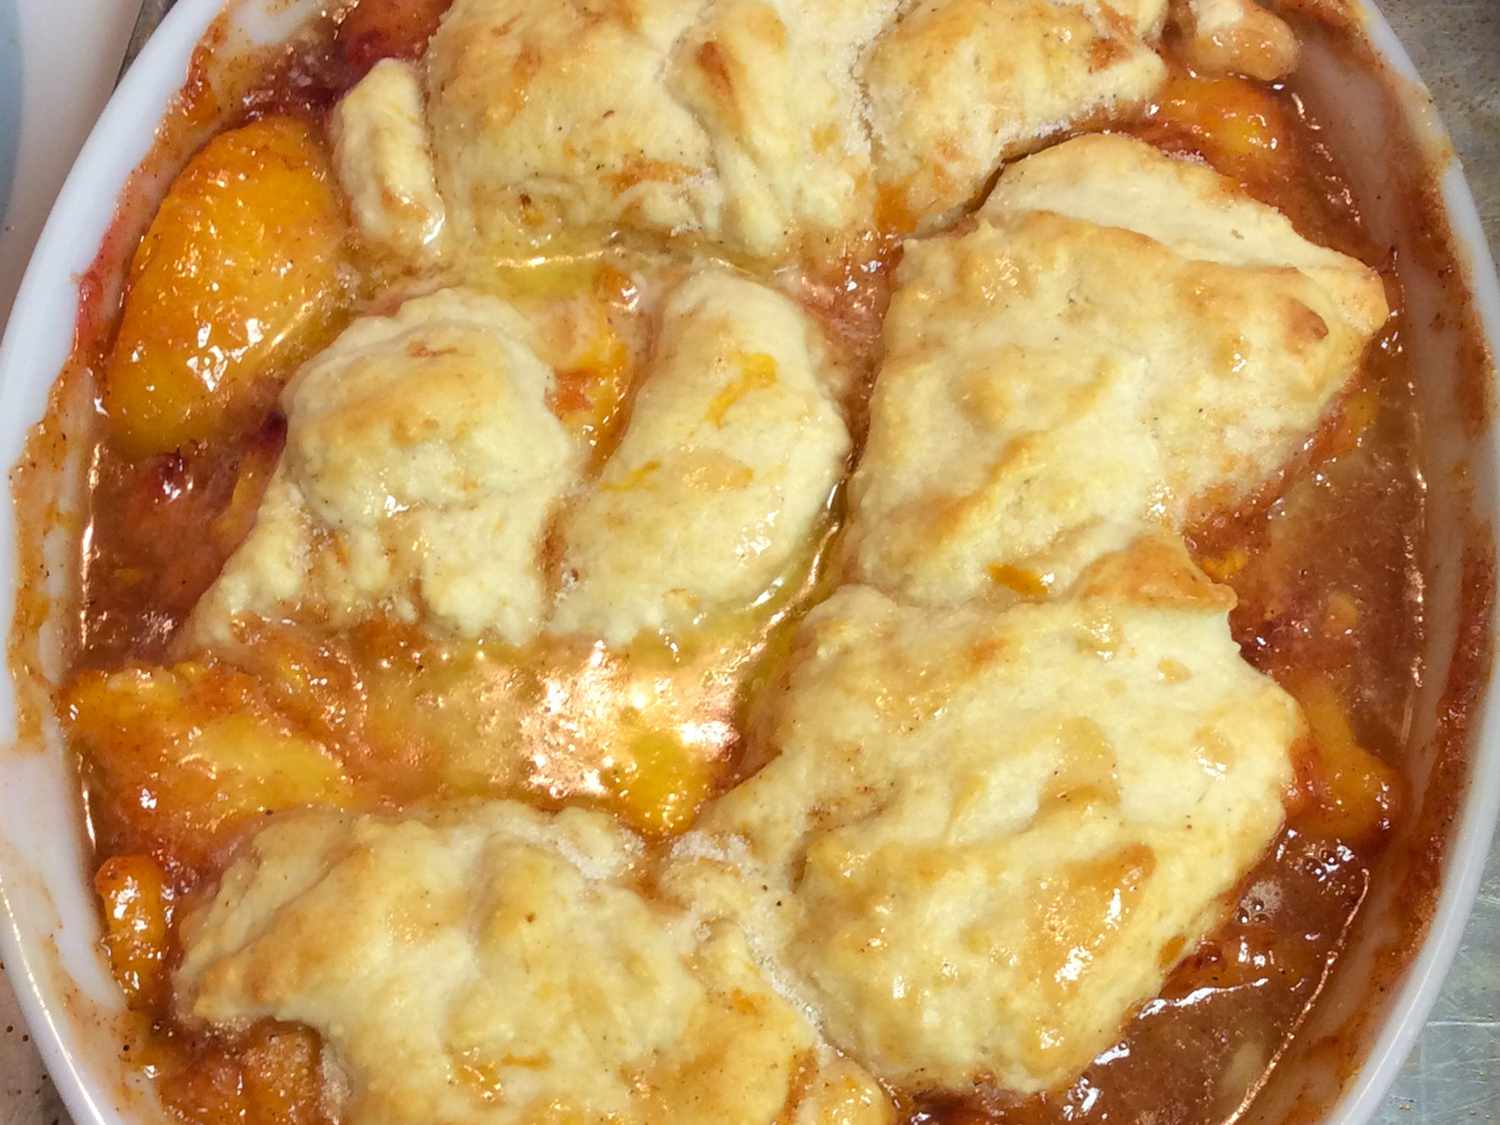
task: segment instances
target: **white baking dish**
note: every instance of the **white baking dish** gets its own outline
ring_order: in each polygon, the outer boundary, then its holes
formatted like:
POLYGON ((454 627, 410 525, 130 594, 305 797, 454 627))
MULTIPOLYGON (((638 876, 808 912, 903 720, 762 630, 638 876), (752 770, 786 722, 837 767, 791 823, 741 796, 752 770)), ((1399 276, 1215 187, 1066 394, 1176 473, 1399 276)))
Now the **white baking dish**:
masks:
MULTIPOLYGON (((1443 695, 1456 638, 1487 622, 1489 607, 1460 599, 1467 557, 1472 595, 1475 564, 1492 558, 1500 450, 1491 427, 1472 425, 1475 395, 1488 396, 1494 370, 1476 349, 1487 335, 1490 356, 1500 351, 1500 290, 1469 191, 1408 57, 1378 12, 1368 5, 1351 17, 1364 28, 1370 51, 1350 53, 1315 35, 1308 44, 1300 81, 1353 180, 1372 229, 1397 252, 1412 314, 1409 345, 1420 370, 1431 522, 1428 601, 1433 635, 1418 734, 1429 733, 1454 700, 1443 695), (1437 242, 1402 222, 1398 205, 1426 185, 1439 216, 1437 242)), ((78 1125, 156 1119, 151 1093, 132 1084, 120 1054, 119 1000, 97 948, 97 921, 88 880, 75 774, 48 723, 39 732, 21 724, 19 742, 0 759, 0 952, 38 1046, 78 1125)), ((1370 898, 1342 966, 1310 1023, 1246 1117, 1269 1123, 1325 1105, 1330 1120, 1357 1124, 1372 1115, 1414 1040, 1458 945, 1500 806, 1500 701, 1480 697, 1466 731, 1467 792, 1440 826, 1445 855, 1426 937, 1398 975, 1380 971, 1378 952, 1392 936, 1384 918, 1390 903, 1410 899, 1423 872, 1393 860, 1370 898), (1356 1056, 1311 1049, 1323 1034, 1352 1024, 1359 1023, 1356 1056)), ((80 277, 93 262, 129 176, 151 148, 154 131, 187 72, 192 51, 224 0, 180 0, 111 100, 71 173, 37 246, 0 349, 0 464, 16 465, 29 429, 44 415, 52 382, 72 347, 80 277)), ((17 513, 0 503, 0 574, 8 638, 28 658, 22 686, 44 687, 59 658, 50 635, 15 636, 10 592, 17 584, 17 513)), ((232 23, 246 42, 281 37, 318 5, 311 0, 247 0, 232 23)), ((28 477, 28 501, 53 504, 62 529, 79 495, 76 450, 58 433, 59 464, 28 477)), ((17 740, 17 693, 9 677, 0 677, 0 746, 17 740)), ((70 579, 64 535, 49 576, 59 593, 70 579)), ((1434 755, 1414 754, 1412 791, 1422 793, 1434 755)), ((1487 682, 1490 670, 1486 649, 1477 678, 1487 682)), ((150 202, 150 178, 136 189, 150 202)))

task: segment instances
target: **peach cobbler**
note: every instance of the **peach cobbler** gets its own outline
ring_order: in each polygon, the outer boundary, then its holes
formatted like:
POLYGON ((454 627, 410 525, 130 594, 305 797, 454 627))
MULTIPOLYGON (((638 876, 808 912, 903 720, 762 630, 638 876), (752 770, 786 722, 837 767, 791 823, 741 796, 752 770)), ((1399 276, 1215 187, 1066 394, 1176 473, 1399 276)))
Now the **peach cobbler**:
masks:
MULTIPOLYGON (((77 631, 57 706, 84 780, 108 956, 140 1029, 134 1056, 175 1119, 205 1123, 771 1123, 1227 1122, 1249 1101, 1317 996, 1404 799, 1399 774, 1419 661, 1422 509, 1400 287, 1297 88, 1294 28, 1251 0, 356 0, 332 8, 251 67, 240 94, 180 163, 129 263, 118 306, 78 340, 96 406, 77 631)), ((175 113, 203 126, 188 92, 175 113)))

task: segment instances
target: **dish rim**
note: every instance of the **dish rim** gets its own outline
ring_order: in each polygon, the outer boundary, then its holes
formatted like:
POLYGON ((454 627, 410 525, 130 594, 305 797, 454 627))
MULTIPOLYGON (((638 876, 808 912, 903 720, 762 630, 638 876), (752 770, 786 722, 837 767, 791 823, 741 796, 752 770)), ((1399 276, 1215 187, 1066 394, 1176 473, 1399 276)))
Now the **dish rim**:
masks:
MULTIPOLYGON (((1500 822, 1500 699, 1488 691, 1479 704, 1480 722, 1470 736, 1471 752, 1460 821, 1452 830, 1444 852, 1439 897, 1418 950, 1406 965, 1376 1034, 1365 1050, 1358 1069, 1329 1111, 1329 1125, 1363 1125, 1374 1117, 1420 1035, 1458 953, 1500 822)), ((1442 146, 1446 161, 1437 179, 1443 217, 1448 223, 1458 264, 1492 359, 1500 359, 1500 278, 1460 159, 1428 89, 1409 54, 1375 0, 1355 0, 1366 40, 1375 55, 1403 85, 1402 93, 1422 103, 1405 107, 1409 115, 1420 116, 1431 140, 1442 146)), ((1500 429, 1492 419, 1479 442, 1493 465, 1500 464, 1500 429)), ((1487 684, 1493 684, 1497 668, 1496 655, 1490 655, 1487 684)))

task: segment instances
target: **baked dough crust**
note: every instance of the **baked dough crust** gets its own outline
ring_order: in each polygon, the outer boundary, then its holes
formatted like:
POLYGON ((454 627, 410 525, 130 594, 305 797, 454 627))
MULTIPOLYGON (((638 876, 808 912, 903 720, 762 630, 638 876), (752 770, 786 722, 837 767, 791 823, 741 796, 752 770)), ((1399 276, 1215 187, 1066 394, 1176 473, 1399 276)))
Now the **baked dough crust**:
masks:
POLYGON ((1296 69, 1299 53, 1298 43, 1290 27, 1280 18, 1253 0, 1174 0, 1173 17, 1183 32, 1183 51, 1194 69, 1206 74, 1242 74, 1267 83, 1282 78, 1296 69))
POLYGON ((977 200, 1001 163, 1037 148, 1056 135, 1084 121, 1121 117, 1144 104, 1166 79, 1166 66, 1146 40, 1160 24, 1160 4, 1142 3, 1138 25, 1108 3, 1074 3, 1063 0, 919 0, 906 6, 900 20, 877 42, 864 67, 883 218, 899 229, 928 232, 946 225, 977 200))
POLYGON ((876 226, 931 231, 977 197, 1001 161, 1032 149, 1063 129, 1116 118, 1142 104, 1165 78, 1165 66, 1150 46, 1161 29, 1165 0, 1111 3, 1055 0, 572 0, 546 6, 525 0, 455 0, 427 50, 429 113, 437 173, 459 239, 526 253, 548 245, 587 246, 624 229, 697 239, 749 258, 834 257, 876 226))
POLYGON ((235 615, 313 615, 339 626, 381 613, 406 621, 418 618, 465 637, 490 633, 519 644, 537 633, 547 606, 539 554, 543 533, 559 498, 581 475, 581 453, 547 404, 554 373, 533 353, 525 321, 505 301, 460 290, 445 290, 408 301, 390 317, 362 317, 295 375, 282 394, 287 421, 286 447, 251 531, 193 613, 192 634, 202 643, 231 643, 235 615))
POLYGON ((902 606, 869 587, 845 586, 809 615, 798 633, 787 682, 769 695, 758 728, 773 760, 710 808, 696 830, 681 842, 663 884, 672 892, 738 920, 808 996, 832 1041, 899 1088, 961 1091, 984 1085, 1030 1093, 1066 1081, 1112 1043, 1131 1007, 1158 991, 1167 971, 1223 917, 1226 895, 1275 836, 1293 775, 1290 751, 1303 726, 1294 700, 1243 662, 1226 623, 1233 594, 1206 581, 1172 540, 1149 540, 1092 568, 1073 597, 1001 610, 982 604, 940 609, 902 606))
POLYGON ((183 926, 184 956, 176 978, 178 1009, 189 1023, 236 1027, 266 1017, 303 1022, 323 1034, 343 1089, 345 1118, 373 1125, 575 1122, 651 1125, 661 1122, 761 1125, 784 1119, 811 1125, 878 1125, 893 1118, 888 1101, 869 1078, 822 1047, 807 1018, 768 985, 737 931, 723 924, 698 927, 690 916, 654 904, 638 891, 642 844, 602 814, 573 810, 548 815, 511 802, 493 802, 400 819, 313 812, 282 816, 255 834, 228 869, 214 897, 183 926))
POLYGON ((1302 446, 1342 390, 1387 311, 1381 279, 1360 262, 1303 240, 1284 217, 1205 167, 1167 157, 1143 142, 1116 136, 1088 136, 1064 143, 1007 169, 969 232, 908 244, 884 328, 885 355, 872 396, 869 439, 851 485, 850 557, 855 577, 909 601, 950 606, 977 596, 1042 596, 1064 590, 1089 563, 1154 528, 1178 529, 1197 516, 1240 503, 1276 473, 1302 446))
POLYGON ((383 59, 337 103, 328 120, 334 143, 334 163, 357 229, 370 246, 409 260, 425 262, 437 259, 446 208, 436 189, 432 157, 428 150, 421 79, 414 65, 394 59, 383 59))
POLYGON ((428 51, 430 114, 439 177, 459 230, 505 246, 541 246, 563 236, 576 240, 624 227, 705 238, 751 256, 779 256, 849 234, 874 210, 869 158, 852 70, 861 45, 874 35, 895 0, 813 3, 808 0, 627 0, 623 3, 577 0, 541 5, 525 0, 457 0, 444 19, 428 51))
POLYGON ((665 302, 655 357, 637 395, 627 431, 597 482, 562 522, 564 588, 552 628, 588 634, 622 645, 644 629, 678 632, 715 611, 743 610, 774 587, 810 549, 819 523, 827 520, 830 497, 844 472, 851 441, 831 389, 839 383, 819 325, 786 296, 747 280, 711 269, 684 282, 665 302))

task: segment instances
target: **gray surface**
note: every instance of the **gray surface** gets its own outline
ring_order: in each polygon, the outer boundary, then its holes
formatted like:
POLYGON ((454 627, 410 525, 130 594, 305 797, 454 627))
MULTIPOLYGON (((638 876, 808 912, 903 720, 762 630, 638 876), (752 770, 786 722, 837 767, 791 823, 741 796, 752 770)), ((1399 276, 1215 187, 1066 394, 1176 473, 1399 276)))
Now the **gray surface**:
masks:
POLYGON ((1456 962, 1417 1045, 1402 1070, 1376 1121, 1382 1125, 1462 1125, 1500 1121, 1500 991, 1500 847, 1492 847, 1484 882, 1456 962))
MULTIPOLYGON (((1500 976, 1500 846, 1491 849, 1481 892, 1454 967, 1418 1044, 1401 1073, 1377 1121, 1382 1125, 1458 1125, 1500 1121, 1500 976)), ((1432 90, 1466 168, 1491 246, 1500 252, 1500 0, 1378 0, 1432 90)), ((67 1125, 67 1117, 30 1044, 8 985, 0 972, 0 1125, 67 1125)), ((147 0, 147 7, 165 9, 171 0, 147 0)))

